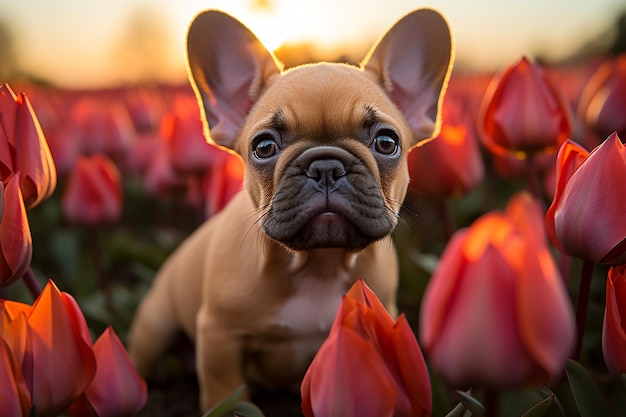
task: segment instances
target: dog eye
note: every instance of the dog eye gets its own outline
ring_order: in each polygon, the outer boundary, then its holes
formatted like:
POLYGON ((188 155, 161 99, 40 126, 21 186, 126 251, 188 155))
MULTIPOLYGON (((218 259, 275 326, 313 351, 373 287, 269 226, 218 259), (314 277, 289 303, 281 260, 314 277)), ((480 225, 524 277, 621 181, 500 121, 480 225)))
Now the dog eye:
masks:
POLYGON ((253 154, 258 159, 266 159, 271 157, 275 155, 278 151, 278 147, 276 143, 273 139, 267 138, 259 141, 254 147, 253 154))
POLYGON ((396 134, 391 131, 386 130, 379 132, 374 141, 374 149, 379 153, 385 155, 392 155, 397 152, 398 148, 398 139, 396 134))

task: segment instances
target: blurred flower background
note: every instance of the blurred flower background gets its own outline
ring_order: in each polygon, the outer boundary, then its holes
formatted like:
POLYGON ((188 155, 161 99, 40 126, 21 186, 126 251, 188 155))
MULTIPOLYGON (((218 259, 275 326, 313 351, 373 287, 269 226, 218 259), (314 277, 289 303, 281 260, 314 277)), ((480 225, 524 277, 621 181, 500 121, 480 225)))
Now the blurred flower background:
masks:
MULTIPOLYGON (((412 181, 395 237, 401 268, 399 301, 401 327, 379 311, 368 313, 373 295, 356 297, 342 312, 358 311, 357 339, 339 315, 329 344, 313 369, 317 388, 344 384, 347 401, 362 401, 359 382, 338 371, 322 379, 318 370, 334 366, 340 355, 361 346, 345 369, 360 369, 357 358, 369 358, 370 372, 394 377, 381 381, 409 413, 416 402, 396 365, 422 355, 417 346, 393 353, 387 344, 397 331, 413 345, 407 322, 424 351, 430 382, 420 373, 421 395, 433 395, 419 411, 439 417, 458 409, 484 415, 482 403, 493 406, 492 388, 507 385, 500 399, 505 415, 618 415, 626 409, 624 314, 626 307, 624 279, 626 168, 623 143, 626 137, 626 7, 622 0, 574 1, 383 1, 221 0, 141 1, 22 0, 0 2, 0 86, 0 121, 0 299, 9 300, 0 304, 0 373, 12 383, 0 386, 0 399, 12 398, 16 415, 25 415, 38 396, 28 364, 20 366, 25 334, 47 330, 27 324, 33 301, 50 278, 43 297, 74 297, 92 336, 77 331, 84 355, 119 365, 104 373, 90 366, 80 388, 67 383, 62 404, 47 404, 51 414, 75 401, 69 411, 77 415, 133 415, 146 400, 144 383, 131 372, 121 348, 134 310, 166 256, 203 221, 220 210, 241 187, 242 165, 238 158, 204 141, 197 103, 187 80, 184 57, 186 29, 195 14, 210 7, 225 10, 247 24, 288 67, 321 60, 358 63, 380 35, 405 13, 422 6, 438 8, 448 20, 455 38, 456 62, 443 105, 440 137, 413 151, 408 159, 412 181), (114 378, 114 373, 133 386, 104 400, 99 390, 114 378), (490 333, 485 316, 511 332, 490 333), (513 360, 521 367, 514 376, 500 365, 513 360), (569 362, 563 363, 571 332, 576 334, 569 362), (466 391, 468 382, 476 384, 476 392, 466 391)), ((150 387, 143 416, 199 416, 192 348, 181 342, 181 354, 166 358, 150 387)), ((299 415, 299 399, 260 395, 258 401, 268 416, 299 415)), ((324 390, 311 389, 308 396, 316 405, 305 413, 331 408, 324 390)))

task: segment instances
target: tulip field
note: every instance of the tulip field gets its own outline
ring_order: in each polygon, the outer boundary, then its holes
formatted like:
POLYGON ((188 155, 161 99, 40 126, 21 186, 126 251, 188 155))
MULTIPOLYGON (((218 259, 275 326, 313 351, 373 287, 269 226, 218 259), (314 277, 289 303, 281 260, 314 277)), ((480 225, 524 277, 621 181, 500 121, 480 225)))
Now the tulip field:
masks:
MULTIPOLYGON (((400 260, 399 317, 392 317, 365 283, 358 280, 342 300, 330 334, 307 371, 298 397, 287 393, 256 393, 252 405, 237 392, 207 416, 229 415, 262 416, 504 416, 551 417, 626 416, 626 147, 626 55, 591 59, 567 66, 546 66, 522 56, 496 74, 453 71, 441 109, 442 124, 437 138, 411 151, 408 158, 411 184, 394 237, 400 260)), ((184 339, 147 382, 137 374, 125 351, 127 333, 136 308, 163 260, 200 224, 223 208, 242 187, 243 166, 239 158, 206 141, 196 99, 189 85, 142 85, 96 90, 70 90, 16 80, 0 88, 0 417, 56 417, 201 416, 192 345, 184 339)))

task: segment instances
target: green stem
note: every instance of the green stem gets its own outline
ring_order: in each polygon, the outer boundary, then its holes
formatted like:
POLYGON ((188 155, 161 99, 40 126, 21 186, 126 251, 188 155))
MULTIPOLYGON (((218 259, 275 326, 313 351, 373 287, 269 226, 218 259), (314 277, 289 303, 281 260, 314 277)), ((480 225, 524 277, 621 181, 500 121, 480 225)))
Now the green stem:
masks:
POLYGON ((572 359, 578 361, 582 352, 582 348, 587 312, 590 294, 594 263, 587 260, 584 260, 582 265, 576 311, 576 339, 572 355, 572 359))
POLYGON ((456 227, 449 199, 443 199, 438 202, 437 209, 440 217, 444 232, 446 240, 450 238, 454 232, 456 227))
POLYGON ((498 417, 498 392, 493 389, 487 389, 485 393, 485 398, 484 396, 483 404, 485 407, 485 417, 498 417))
POLYGON ((540 203, 544 206, 544 196, 541 185, 539 172, 534 155, 528 155, 526 159, 527 171, 528 179, 528 186, 531 192, 540 203))
POLYGON ((102 253, 102 233, 100 227, 96 227, 92 231, 90 238, 92 258, 94 263, 94 267, 96 274, 98 286, 103 295, 105 305, 109 312, 113 313, 115 309, 110 284, 106 273, 102 253))
POLYGON ((38 298, 42 291, 42 285, 38 282, 37 278, 32 270, 31 266, 28 267, 22 278, 33 298, 36 299, 38 298))

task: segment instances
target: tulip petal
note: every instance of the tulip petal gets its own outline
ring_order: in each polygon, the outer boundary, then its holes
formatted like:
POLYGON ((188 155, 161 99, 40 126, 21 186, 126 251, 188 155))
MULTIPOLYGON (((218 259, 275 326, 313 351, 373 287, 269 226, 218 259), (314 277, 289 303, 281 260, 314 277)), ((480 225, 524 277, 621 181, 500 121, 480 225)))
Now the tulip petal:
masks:
POLYGON ((13 171, 12 152, 7 135, 3 126, 6 115, 0 110, 0 182, 9 177, 13 171))
MULTIPOLYGON (((464 272, 463 280, 458 283, 456 301, 449 306, 441 334, 429 350, 431 360, 444 377, 458 386, 464 386, 476 384, 500 389, 514 386, 525 380, 532 369, 532 365, 521 343, 517 328, 514 300, 514 273, 507 259, 494 246, 490 245, 485 248, 483 256, 468 264, 464 272)), ((446 275, 438 279, 448 279, 446 275)))
POLYGON ((30 414, 31 402, 31 396, 18 364, 6 342, 0 338, 0 402, 2 409, 2 417, 25 417, 30 414))
POLYGON ((394 325, 394 320, 376 295, 367 285, 362 279, 358 279, 352 286, 345 296, 354 300, 374 310, 375 316, 384 321, 384 325, 390 327, 394 325))
POLYGON ((626 266, 613 267, 609 270, 606 289, 606 302, 602 333, 602 346, 603 354, 607 367, 615 379, 619 379, 620 374, 626 373, 626 331, 623 317, 626 317, 626 280, 624 274, 626 266))
POLYGON ((381 416, 393 416, 396 404, 396 392, 383 363, 376 351, 355 332, 348 328, 342 327, 329 336, 318 352, 305 376, 302 395, 310 405, 313 414, 307 417, 341 416, 346 417, 381 416))
POLYGON ((99 417, 117 417, 132 416, 138 413, 143 407, 147 399, 147 390, 145 382, 136 372, 121 342, 109 325, 94 345, 94 352, 99 365, 93 380, 85 392, 86 397, 99 417))
POLYGON ((466 261, 459 255, 468 235, 468 229, 462 229, 454 233, 447 245, 440 259, 439 264, 429 283, 423 298, 420 316, 420 338, 422 345, 427 351, 431 351, 443 328, 448 311, 456 296, 456 289, 459 284, 459 280, 466 265, 466 261))
MULTIPOLYGON (((410 414, 406 414, 414 417, 423 416, 430 416, 432 411, 432 400, 430 380, 427 367, 423 356, 414 334, 403 313, 398 319, 390 334, 390 338, 395 351, 395 357, 398 364, 398 368, 401 373, 404 387, 409 399, 411 412, 410 414)), ((403 415, 396 412, 396 416, 403 415)))
POLYGON ((14 145, 14 140, 17 109, 17 98, 10 86, 6 83, 0 86, 0 121, 1 131, 2 129, 9 144, 14 145))
POLYGON ((121 215, 122 207, 122 199, 121 176, 118 169, 112 161, 103 155, 98 154, 90 157, 84 156, 78 159, 71 173, 65 190, 62 197, 62 207, 64 215, 69 221, 79 224, 93 225, 103 223, 109 223, 117 221, 121 215))
POLYGON ((15 132, 15 170, 22 172, 21 187, 27 209, 32 208, 51 195, 56 187, 57 178, 55 165, 42 129, 29 101, 25 95, 21 94, 16 101, 18 105, 15 132))
POLYGON ((4 208, 2 216, 0 220, 0 287, 14 282, 22 276, 30 264, 32 256, 32 240, 26 210, 19 187, 20 177, 20 173, 15 173, 8 181, 4 189, 4 208))
POLYGON ((549 380, 538 382, 547 383, 560 375, 565 360, 570 350, 574 334, 574 319, 568 296, 561 277, 547 248, 542 246, 526 246, 522 255, 518 254, 524 261, 525 266, 520 276, 516 280, 516 306, 520 335, 529 353, 540 367, 546 371, 549 380))
POLYGON ((578 144, 568 139, 561 146, 557 155, 556 168, 556 182, 555 193, 551 204, 546 213, 545 220, 546 233, 553 244, 559 248, 562 252, 567 253, 559 241, 556 233, 555 224, 555 214, 566 185, 572 175, 589 156, 589 152, 578 144))
POLYGON ((85 335, 88 330, 83 316, 77 317, 73 308, 67 308, 65 297, 50 280, 34 304, 28 322, 31 331, 30 336, 32 361, 35 366, 29 373, 25 372, 25 377, 31 389, 34 403, 37 407, 40 416, 54 416, 67 408, 87 387, 93 378, 96 370, 95 358, 91 344, 85 340, 85 335), (59 380, 59 375, 65 376, 59 380))
POLYGON ((594 150, 568 181, 555 213, 555 228, 558 240, 571 255, 597 263, 619 264, 626 260, 626 253, 612 254, 611 258, 605 259, 617 245, 621 243, 626 236, 626 218, 623 214, 623 208, 626 204, 626 193, 622 192, 626 167, 626 150, 617 135, 613 134, 594 150))

